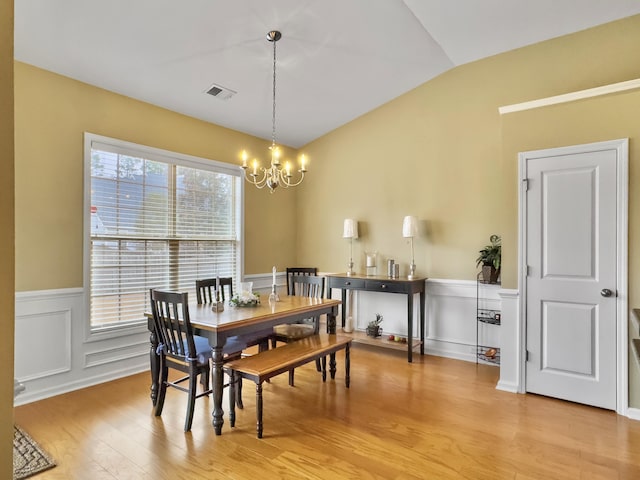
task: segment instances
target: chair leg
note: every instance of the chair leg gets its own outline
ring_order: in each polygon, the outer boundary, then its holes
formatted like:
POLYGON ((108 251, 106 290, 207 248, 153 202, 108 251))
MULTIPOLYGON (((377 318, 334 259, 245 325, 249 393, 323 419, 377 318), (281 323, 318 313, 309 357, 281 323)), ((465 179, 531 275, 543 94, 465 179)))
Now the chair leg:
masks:
POLYGON ((160 416, 162 412, 166 394, 167 387, 168 369, 161 357, 160 362, 160 368, 159 389, 155 407, 155 416, 160 416))
POLYGON ((321 360, 322 366, 322 381, 325 382, 326 382, 327 371, 326 366, 326 356, 323 356, 321 360))
POLYGON ((321 363, 320 359, 316 359, 315 364, 316 362, 316 368, 318 372, 322 372, 321 363))
POLYGON ((290 386, 294 386, 294 369, 290 369, 292 370, 289 370, 289 384, 290 386))
POLYGON ((189 377, 188 402, 187 413, 184 430, 186 432, 190 431, 192 424, 194 412, 195 403, 197 392, 197 388, 198 380, 195 372, 191 371, 189 377))
POLYGON ((210 389, 209 388, 209 384, 210 370, 211 369, 207 368, 206 372, 202 373, 201 376, 200 382, 202 386, 203 391, 205 392, 210 389))
POLYGON ((263 420, 262 422, 263 414, 263 404, 262 387, 262 383, 256 383, 256 409, 257 423, 256 427, 257 431, 257 438, 262 438, 263 434, 263 420))
POLYGON ((329 361, 329 368, 331 379, 335 379, 336 369, 336 354, 332 352, 329 356, 330 360, 329 361))
POLYGON ((237 377, 235 382, 236 386, 236 391, 235 396, 236 404, 239 409, 243 409, 242 390, 243 383, 243 379, 241 376, 237 375, 235 376, 237 377))
POLYGON ((348 389, 350 385, 350 344, 346 344, 345 349, 345 384, 348 389))
POLYGON ((236 395, 236 383, 240 378, 234 370, 230 370, 229 372, 229 416, 230 426, 234 428, 236 417, 235 413, 236 395))

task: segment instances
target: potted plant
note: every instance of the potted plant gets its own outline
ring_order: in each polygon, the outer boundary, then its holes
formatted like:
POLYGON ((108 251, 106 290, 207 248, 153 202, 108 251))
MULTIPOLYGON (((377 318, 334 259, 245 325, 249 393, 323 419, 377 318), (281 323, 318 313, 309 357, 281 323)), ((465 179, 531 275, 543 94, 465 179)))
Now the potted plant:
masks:
POLYGON ((501 237, 495 234, 490 236, 490 245, 488 245, 479 251, 479 255, 477 259, 477 266, 482 265, 482 277, 485 282, 494 284, 497 283, 500 274, 501 262, 501 237))
POLYGON ((380 324, 384 318, 381 314, 377 313, 375 320, 370 321, 366 329, 366 335, 373 337, 377 337, 381 335, 381 329, 380 324))

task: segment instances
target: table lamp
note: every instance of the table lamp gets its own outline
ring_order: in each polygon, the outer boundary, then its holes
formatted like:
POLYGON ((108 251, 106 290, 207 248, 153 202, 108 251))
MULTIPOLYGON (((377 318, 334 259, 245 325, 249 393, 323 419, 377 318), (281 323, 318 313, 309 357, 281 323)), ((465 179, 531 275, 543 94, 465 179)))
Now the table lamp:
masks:
POLYGON ((409 269, 408 279, 414 279, 415 277, 416 267, 414 259, 414 253, 413 238, 417 236, 418 226, 418 219, 414 216, 405 216, 403 222, 403 238, 410 238, 411 244, 411 263, 409 269))
POLYGON ((345 219, 344 222, 343 234, 343 238, 348 238, 350 241, 350 259, 348 265, 347 275, 354 275, 354 264, 353 260, 352 251, 353 239, 358 239, 358 225, 356 220, 352 219, 345 219))

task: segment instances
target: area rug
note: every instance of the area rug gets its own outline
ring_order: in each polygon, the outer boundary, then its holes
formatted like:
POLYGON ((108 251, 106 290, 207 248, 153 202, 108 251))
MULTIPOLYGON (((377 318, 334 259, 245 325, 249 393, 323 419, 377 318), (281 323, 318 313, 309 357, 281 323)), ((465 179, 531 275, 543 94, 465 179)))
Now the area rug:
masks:
POLYGON ((14 480, 19 480, 24 479, 50 468, 56 465, 55 461, 25 432, 19 427, 14 425, 13 456, 13 476, 14 480))

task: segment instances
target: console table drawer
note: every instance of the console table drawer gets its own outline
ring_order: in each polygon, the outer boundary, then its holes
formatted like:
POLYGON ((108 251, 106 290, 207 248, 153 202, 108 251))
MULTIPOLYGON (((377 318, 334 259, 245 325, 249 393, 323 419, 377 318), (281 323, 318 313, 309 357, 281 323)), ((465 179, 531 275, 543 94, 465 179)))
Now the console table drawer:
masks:
POLYGON ((356 278, 329 278, 328 288, 351 289, 363 289, 365 286, 365 280, 356 278))
POLYGON ((385 292, 398 293, 406 293, 407 289, 405 285, 398 282, 378 280, 366 280, 366 290, 371 291, 385 292))

